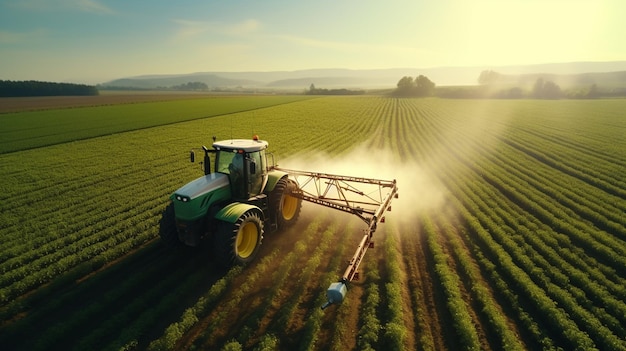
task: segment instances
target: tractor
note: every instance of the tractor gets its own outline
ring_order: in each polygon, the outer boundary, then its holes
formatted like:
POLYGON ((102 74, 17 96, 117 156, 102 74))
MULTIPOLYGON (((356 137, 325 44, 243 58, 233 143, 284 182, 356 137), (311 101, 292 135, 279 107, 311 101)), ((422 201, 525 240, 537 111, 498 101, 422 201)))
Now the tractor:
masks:
MULTIPOLYGON (((272 232, 293 224, 298 218, 301 208, 301 199, 291 196, 298 186, 287 177, 287 173, 278 170, 268 163, 266 151, 268 143, 256 137, 252 139, 233 139, 213 143, 213 150, 202 146, 204 175, 190 182, 174 192, 170 197, 171 203, 166 207, 160 223, 160 235, 163 242, 172 246, 182 243, 189 246, 198 246, 203 238, 211 240, 212 256, 221 266, 242 265, 249 263, 256 257, 265 231, 272 232), (215 155, 214 172, 211 172, 211 155, 215 155)), ((190 153, 190 160, 194 163, 196 150, 192 149, 190 153)))
POLYGON ((213 137, 212 150, 204 146, 190 151, 190 162, 195 162, 197 150, 203 152, 202 166, 204 175, 186 184, 171 194, 169 203, 163 212, 160 222, 160 238, 167 246, 198 246, 203 241, 208 241, 213 259, 221 266, 245 265, 253 261, 258 254, 264 233, 278 231, 295 223, 301 211, 303 200, 356 215, 369 226, 341 280, 331 285, 327 292, 328 302, 324 308, 333 303, 340 303, 345 295, 347 282, 358 278, 357 269, 367 249, 374 246, 372 239, 378 223, 384 222, 383 212, 391 209, 391 199, 398 197, 396 181, 391 181, 286 169, 278 167, 275 163, 273 155, 267 152, 268 142, 260 139, 256 135, 251 139, 234 139, 218 141, 213 137), (386 194, 383 189, 390 189, 386 194))

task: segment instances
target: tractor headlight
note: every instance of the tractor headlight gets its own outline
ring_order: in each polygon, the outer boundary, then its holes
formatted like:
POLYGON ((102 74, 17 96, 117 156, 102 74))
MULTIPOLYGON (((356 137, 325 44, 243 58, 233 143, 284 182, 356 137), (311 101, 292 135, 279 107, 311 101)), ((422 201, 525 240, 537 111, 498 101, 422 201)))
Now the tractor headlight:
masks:
POLYGON ((190 200, 190 198, 186 196, 178 195, 179 194, 175 195, 176 200, 183 202, 189 202, 190 200))

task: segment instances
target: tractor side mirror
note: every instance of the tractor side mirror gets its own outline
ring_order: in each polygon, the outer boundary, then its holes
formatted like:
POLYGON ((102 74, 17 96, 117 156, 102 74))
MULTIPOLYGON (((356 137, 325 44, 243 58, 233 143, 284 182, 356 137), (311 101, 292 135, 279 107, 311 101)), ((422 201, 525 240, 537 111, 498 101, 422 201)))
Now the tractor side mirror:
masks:
POLYGON ((195 162, 195 154, 193 150, 191 150, 190 153, 190 162, 193 163, 195 162))

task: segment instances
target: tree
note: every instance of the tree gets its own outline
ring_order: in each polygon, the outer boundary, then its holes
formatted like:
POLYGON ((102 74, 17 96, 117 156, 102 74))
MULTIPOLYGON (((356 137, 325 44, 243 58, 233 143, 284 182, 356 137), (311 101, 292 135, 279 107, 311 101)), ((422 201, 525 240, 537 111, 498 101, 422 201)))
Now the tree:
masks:
POLYGON ((434 95, 435 89, 435 83, 431 81, 426 76, 420 75, 415 80, 416 92, 417 96, 430 96, 434 95))
POLYGON ((435 84, 431 81, 425 76, 421 75, 414 79, 411 77, 405 76, 400 79, 397 84, 397 89, 393 93, 393 95, 406 97, 415 96, 430 96, 434 95, 435 88, 435 84))
POLYGON ((481 85, 487 85, 495 83, 500 79, 501 75, 498 73, 494 71, 490 70, 486 70, 482 71, 478 79, 478 83, 481 85))
POLYGON ((534 85, 533 90, 533 97, 541 99, 557 99, 561 97, 562 93, 560 88, 555 82, 549 81, 544 82, 543 78, 538 78, 534 85))
POLYGON ((543 90, 543 98, 548 99, 559 99, 562 95, 560 87, 555 83, 551 81, 547 81, 544 85, 543 90))
POLYGON ((543 92, 544 81, 542 78, 538 78, 535 83, 533 87, 533 96, 537 98, 542 98, 543 92))
POLYGON ((405 96, 409 96, 412 95, 414 89, 414 85, 413 78, 408 76, 405 76, 401 78, 397 84, 397 89, 396 91, 397 95, 405 96))
POLYGON ((597 85, 598 84, 593 84, 590 88, 586 95, 586 98, 594 99, 599 97, 599 91, 597 85))
POLYGON ((99 94, 98 89, 94 86, 80 84, 32 81, 8 81, 0 80, 0 97, 13 97, 36 96, 78 96, 97 95, 99 94))

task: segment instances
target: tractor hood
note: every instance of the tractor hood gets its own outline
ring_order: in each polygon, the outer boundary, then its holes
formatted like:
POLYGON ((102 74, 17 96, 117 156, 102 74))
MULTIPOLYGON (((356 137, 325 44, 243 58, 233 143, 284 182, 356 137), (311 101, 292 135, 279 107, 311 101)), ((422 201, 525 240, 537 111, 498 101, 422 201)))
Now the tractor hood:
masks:
POLYGON ((229 180, 227 175, 220 173, 211 173, 188 183, 176 191, 172 196, 172 200, 176 200, 186 202, 193 200, 203 195, 211 192, 215 190, 229 186, 229 180))
POLYGON ((170 198, 173 202, 177 221, 189 222, 203 219, 207 214, 210 206, 215 203, 226 200, 231 198, 231 193, 228 176, 221 173, 213 173, 201 177, 185 185, 172 194, 170 198))

